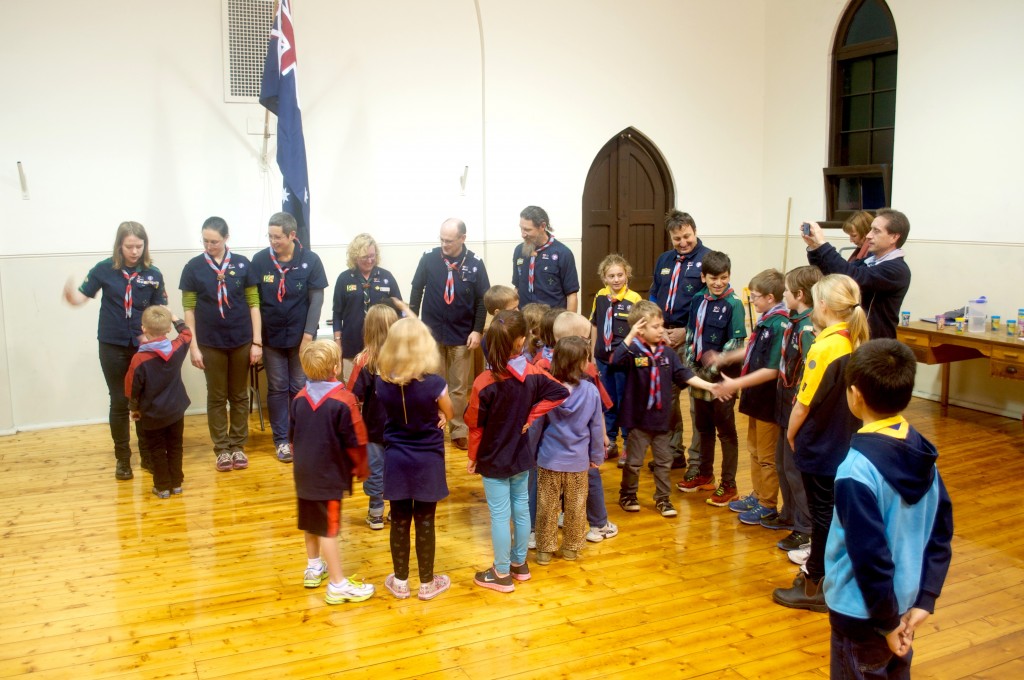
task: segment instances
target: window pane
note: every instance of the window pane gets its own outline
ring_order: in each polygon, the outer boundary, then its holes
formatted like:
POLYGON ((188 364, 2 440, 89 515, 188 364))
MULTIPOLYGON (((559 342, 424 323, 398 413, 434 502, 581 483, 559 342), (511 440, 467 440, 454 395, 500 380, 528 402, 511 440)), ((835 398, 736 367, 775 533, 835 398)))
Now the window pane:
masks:
POLYGON ((895 91, 889 91, 876 93, 873 98, 873 106, 872 127, 890 127, 894 126, 895 120, 895 105, 896 95, 895 91))
POLYGON ((848 46, 883 38, 895 36, 895 31, 889 19, 888 13, 883 9, 878 0, 866 0, 857 11, 847 33, 843 46, 848 46))
POLYGON ((871 127, 871 95, 861 95, 843 99, 844 105, 842 127, 842 131, 859 130, 867 129, 871 127))
POLYGON ((862 195, 862 209, 873 210, 879 209, 887 206, 884 189, 884 183, 881 177, 866 177, 861 179, 862 195))
POLYGON ((896 87, 897 60, 897 55, 893 53, 875 58, 874 69, 874 88, 879 90, 884 89, 892 89, 896 87))
POLYGON ((872 88, 872 72, 873 60, 869 58, 847 62, 845 71, 847 75, 844 79, 844 92, 850 94, 859 94, 869 92, 872 88))
POLYGON ((894 129, 887 129, 872 132, 872 144, 871 163, 880 163, 889 164, 893 163, 894 129))
POLYGON ((859 210, 861 207, 860 182, 860 178, 841 178, 839 181, 837 201, 837 210, 859 210))
POLYGON ((838 165, 853 165, 868 164, 870 161, 870 150, 871 132, 859 132, 857 133, 845 133, 841 135, 841 161, 838 165))

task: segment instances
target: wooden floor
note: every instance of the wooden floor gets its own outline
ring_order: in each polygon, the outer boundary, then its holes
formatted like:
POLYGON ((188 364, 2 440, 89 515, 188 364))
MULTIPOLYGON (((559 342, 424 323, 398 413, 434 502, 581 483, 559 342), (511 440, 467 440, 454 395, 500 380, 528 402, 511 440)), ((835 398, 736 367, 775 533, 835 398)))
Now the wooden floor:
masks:
MULTIPOLYGON (((826 616, 781 608, 770 602, 771 588, 791 582, 796 570, 773 544, 785 534, 737 524, 734 513, 705 505, 703 496, 673 493, 681 516, 669 521, 653 512, 651 474, 641 476, 641 513, 626 516, 616 505, 619 471, 610 463, 602 469, 611 517, 621 528, 619 537, 585 548, 579 561, 532 567, 534 577, 507 596, 473 586, 472 573, 490 562, 489 521, 479 479, 465 474, 464 454, 448 452, 450 497, 439 505, 437 571, 451 575, 452 589, 432 602, 393 599, 382 586, 391 568, 386 531, 372 532, 363 524, 367 505, 361 492, 345 504, 342 549, 345 568, 377 586, 377 595, 363 603, 327 607, 323 590, 302 588, 305 555, 295 516, 291 468, 274 460, 269 433, 255 428, 250 444, 251 469, 227 473, 215 472, 203 416, 187 419, 184 496, 160 501, 150 494, 151 478, 139 469, 131 482, 115 482, 106 426, 76 427, 0 438, 2 542, 0 546, 0 677, 83 678, 408 678, 607 677, 826 678, 829 630, 826 616)), ((954 562, 936 613, 917 635, 915 678, 1024 677, 1024 452, 1020 422, 955 408, 943 419, 936 404, 914 400, 909 417, 940 448, 940 467, 955 504, 954 562)), ((749 490, 745 454, 740 464, 740 491, 749 490)))

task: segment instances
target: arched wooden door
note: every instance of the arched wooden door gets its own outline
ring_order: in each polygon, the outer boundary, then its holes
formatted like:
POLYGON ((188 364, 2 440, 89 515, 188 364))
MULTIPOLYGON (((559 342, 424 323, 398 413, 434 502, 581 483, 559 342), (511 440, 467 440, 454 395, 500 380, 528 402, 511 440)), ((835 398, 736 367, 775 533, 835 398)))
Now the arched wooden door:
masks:
POLYGON ((633 277, 629 286, 646 298, 651 283, 654 264, 658 255, 670 247, 664 226, 664 215, 674 204, 674 193, 667 165, 653 143, 634 128, 627 128, 606 143, 594 160, 588 174, 583 194, 582 213, 581 312, 589 314, 593 297, 603 285, 597 274, 598 263, 609 253, 621 253, 633 267, 633 277))

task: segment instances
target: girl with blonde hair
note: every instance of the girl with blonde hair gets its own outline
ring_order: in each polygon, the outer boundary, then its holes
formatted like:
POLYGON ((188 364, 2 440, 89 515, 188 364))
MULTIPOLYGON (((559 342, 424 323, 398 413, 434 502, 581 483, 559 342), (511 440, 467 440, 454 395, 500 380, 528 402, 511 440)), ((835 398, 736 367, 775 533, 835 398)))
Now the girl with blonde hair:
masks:
POLYGON ((368 439, 367 452, 369 475, 363 482, 363 491, 370 498, 366 523, 372 531, 384 529, 384 512, 385 506, 383 496, 385 412, 376 394, 375 386, 378 369, 377 364, 380 351, 388 335, 389 329, 398 319, 397 313, 389 305, 377 304, 368 309, 364 323, 364 348, 356 357, 347 385, 360 404, 363 421, 366 426, 368 439))
POLYGON ((410 527, 415 522, 416 547, 420 584, 418 596, 422 600, 430 600, 450 588, 450 577, 434 573, 436 503, 448 495, 445 473, 444 427, 454 413, 445 380, 437 374, 441 365, 436 343, 428 327, 418 319, 406 318, 396 321, 391 327, 377 357, 376 394, 385 413, 383 498, 390 501, 391 517, 390 545, 394 570, 385 580, 385 586, 397 599, 409 598, 410 527))
POLYGON ((853 351, 868 340, 867 316, 861 306, 861 294, 857 284, 849 275, 833 274, 823 278, 812 287, 813 310, 812 317, 819 332, 808 352, 801 381, 788 425, 787 439, 794 452, 794 460, 803 480, 807 497, 811 528, 811 550, 805 566, 806 572, 800 571, 789 589, 777 588, 773 593, 773 601, 784 606, 820 612, 827 612, 822 585, 824 570, 824 552, 833 514, 835 477, 839 465, 847 454, 852 436, 860 426, 860 421, 850 412, 846 397, 845 368, 853 351))

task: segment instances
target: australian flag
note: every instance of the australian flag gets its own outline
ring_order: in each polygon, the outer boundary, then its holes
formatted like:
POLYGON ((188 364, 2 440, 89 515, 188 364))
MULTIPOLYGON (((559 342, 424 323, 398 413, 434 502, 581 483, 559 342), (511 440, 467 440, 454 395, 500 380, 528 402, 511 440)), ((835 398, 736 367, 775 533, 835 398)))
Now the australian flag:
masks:
POLYGON ((272 28, 265 62, 259 102, 278 117, 277 137, 277 161, 283 177, 282 210, 293 215, 298 223, 297 237, 304 246, 309 246, 309 199, 307 162, 297 88, 296 68, 297 64, 294 34, 290 6, 292 0, 280 0, 272 28))

